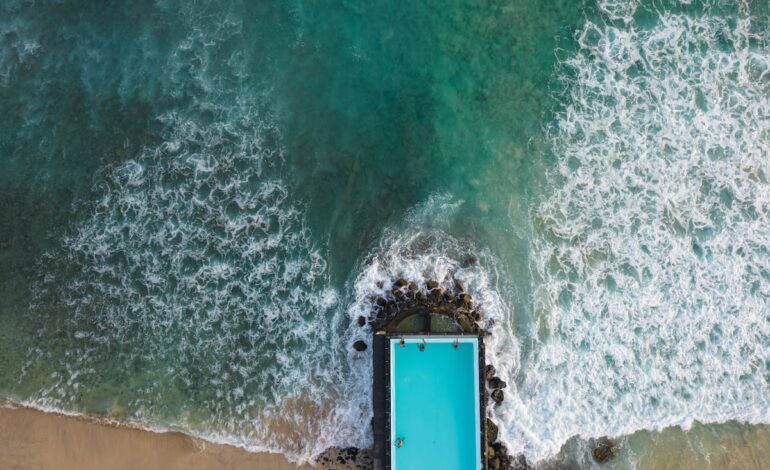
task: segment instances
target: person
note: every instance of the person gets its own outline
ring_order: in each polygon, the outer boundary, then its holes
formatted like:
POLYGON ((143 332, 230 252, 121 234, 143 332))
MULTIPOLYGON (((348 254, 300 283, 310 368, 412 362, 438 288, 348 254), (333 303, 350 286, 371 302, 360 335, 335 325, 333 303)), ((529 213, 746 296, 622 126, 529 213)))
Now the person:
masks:
POLYGON ((398 438, 396 442, 396 446, 397 448, 401 448, 403 446, 404 442, 403 438, 398 438))

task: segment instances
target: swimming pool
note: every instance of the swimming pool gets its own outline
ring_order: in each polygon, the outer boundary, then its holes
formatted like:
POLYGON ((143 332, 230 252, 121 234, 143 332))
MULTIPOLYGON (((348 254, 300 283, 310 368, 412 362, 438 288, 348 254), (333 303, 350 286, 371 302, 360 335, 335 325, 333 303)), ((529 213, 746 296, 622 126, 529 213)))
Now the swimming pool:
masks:
POLYGON ((479 371, 479 339, 475 337, 429 337, 390 338, 390 355, 390 461, 392 470, 424 469, 433 468, 465 470, 482 468, 479 371))

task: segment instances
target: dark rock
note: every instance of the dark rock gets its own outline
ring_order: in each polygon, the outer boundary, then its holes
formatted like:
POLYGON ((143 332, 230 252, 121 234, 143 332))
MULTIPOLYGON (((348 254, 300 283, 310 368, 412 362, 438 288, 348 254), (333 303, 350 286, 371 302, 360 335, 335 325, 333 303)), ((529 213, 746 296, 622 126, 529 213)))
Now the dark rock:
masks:
POLYGON ((473 299, 471 294, 465 293, 461 294, 462 302, 464 307, 469 308, 471 307, 473 299))
POLYGON ((395 282, 395 286, 399 288, 406 286, 408 283, 405 279, 401 278, 395 282))
POLYGON ((437 288, 434 289, 429 292, 429 300, 433 302, 440 302, 443 296, 443 289, 437 288))
POLYGON ((620 450, 617 443, 605 437, 596 440, 592 450, 592 455, 595 461, 600 464, 608 462, 617 456, 620 450))
POLYGON ((357 320, 357 323, 359 327, 361 327, 365 326, 366 322, 366 318, 363 316, 359 316, 357 320))
POLYGON ((491 419, 487 418, 486 421, 486 434, 487 442, 491 444, 498 440, 498 436, 499 430, 497 426, 491 419))
POLYGON ((395 289, 393 292, 394 296, 398 299, 403 299, 405 295, 403 291, 399 289, 395 289))
POLYGON ((387 301, 383 298, 382 297, 378 297, 375 302, 376 302, 376 304, 382 307, 384 307, 386 304, 387 306, 387 301))
POLYGON ((488 384, 489 388, 494 390, 499 389, 503 389, 507 386, 506 382, 501 379, 500 378, 495 376, 490 379, 489 380, 488 384))
POLYGON ((367 349, 367 345, 364 341, 360 340, 357 340, 353 345, 353 347, 356 351, 361 352, 365 351, 367 349))
POLYGON ((457 322, 462 328, 465 332, 470 332, 474 331, 474 325, 472 321, 465 315, 461 314, 457 316, 457 322))
POLYGON ((495 450, 496 454, 500 456, 505 455, 507 455, 507 448, 503 443, 497 442, 492 445, 492 446, 495 450))
POLYGON ((425 299, 425 296, 422 292, 418 291, 417 293, 416 291, 415 297, 416 299, 421 301, 425 299))
POLYGON ((461 293, 465 291, 464 287, 460 281, 456 280, 454 280, 454 288, 456 293, 461 293))
POLYGON ((476 264, 477 264, 478 260, 475 256, 470 256, 464 260, 463 266, 466 267, 472 266, 476 264))
POLYGON ((496 371, 495 367, 491 364, 487 364, 485 370, 485 376, 487 380, 488 380, 495 376, 496 372, 496 371))
POLYGON ((495 458, 495 451, 493 447, 489 446, 488 445, 486 449, 487 451, 487 460, 490 460, 495 458))
POLYGON ((492 390, 491 396, 492 400, 497 404, 502 403, 504 399, 504 394, 502 390, 498 389, 493 391, 492 390))
POLYGON ((490 470, 500 470, 501 468, 501 463, 499 459, 498 458, 494 458, 490 460, 489 461, 489 466, 490 470))
POLYGON ((437 281, 433 280, 429 280, 428 282, 427 280, 427 288, 430 289, 434 289, 438 288, 439 284, 437 281))
POLYGON ((414 282, 410 282, 408 285, 408 290, 413 292, 418 290, 418 287, 416 283, 414 282))

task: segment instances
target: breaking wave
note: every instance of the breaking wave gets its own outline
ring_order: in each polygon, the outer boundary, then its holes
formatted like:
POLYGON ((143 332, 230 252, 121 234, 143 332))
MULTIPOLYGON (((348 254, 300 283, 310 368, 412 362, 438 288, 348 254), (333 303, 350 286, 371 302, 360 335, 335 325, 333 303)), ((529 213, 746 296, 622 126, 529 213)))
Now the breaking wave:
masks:
POLYGON ((660 12, 656 21, 636 24, 627 11, 603 1, 600 8, 609 19, 626 18, 624 24, 588 21, 576 37, 580 48, 560 65, 561 77, 568 90, 550 134, 557 162, 549 177, 555 189, 533 213, 533 254, 531 268, 535 282, 535 307, 539 324, 514 397, 498 409, 503 439, 515 450, 536 461, 554 456, 570 437, 618 436, 642 429, 657 430, 667 426, 727 421, 770 422, 770 226, 770 49, 766 35, 758 35, 744 3, 734 15, 718 14, 708 8, 700 14, 660 12))
MULTIPOLYGON (((473 296, 474 304, 483 314, 482 326, 492 334, 486 337, 487 351, 493 350, 506 356, 509 365, 518 365, 519 346, 511 330, 511 324, 508 320, 508 307, 500 294, 502 281, 499 276, 496 260, 487 250, 480 249, 470 240, 460 240, 450 235, 447 222, 463 203, 446 196, 434 196, 410 210, 399 225, 385 229, 377 246, 363 259, 353 286, 352 301, 348 309, 349 321, 351 325, 349 341, 370 339, 372 332, 368 323, 363 329, 356 326, 358 317, 371 318, 374 297, 388 297, 398 279, 404 279, 416 283, 419 289, 425 291, 427 280, 436 280, 443 288, 452 289, 456 280, 473 296)), ((367 415, 371 417, 371 355, 357 370, 358 378, 355 382, 363 388, 353 397, 365 393, 367 415)))

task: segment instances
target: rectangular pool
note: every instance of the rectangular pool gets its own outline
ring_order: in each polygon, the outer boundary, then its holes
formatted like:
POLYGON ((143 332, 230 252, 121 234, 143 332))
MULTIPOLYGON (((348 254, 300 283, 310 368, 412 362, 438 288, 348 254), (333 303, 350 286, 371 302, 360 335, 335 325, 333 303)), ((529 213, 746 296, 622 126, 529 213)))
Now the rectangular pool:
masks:
POLYGON ((477 470, 482 468, 479 372, 479 340, 475 337, 428 337, 422 338, 415 337, 391 338, 389 346, 390 355, 390 461, 392 470, 427 469, 433 468, 447 470, 477 470))

